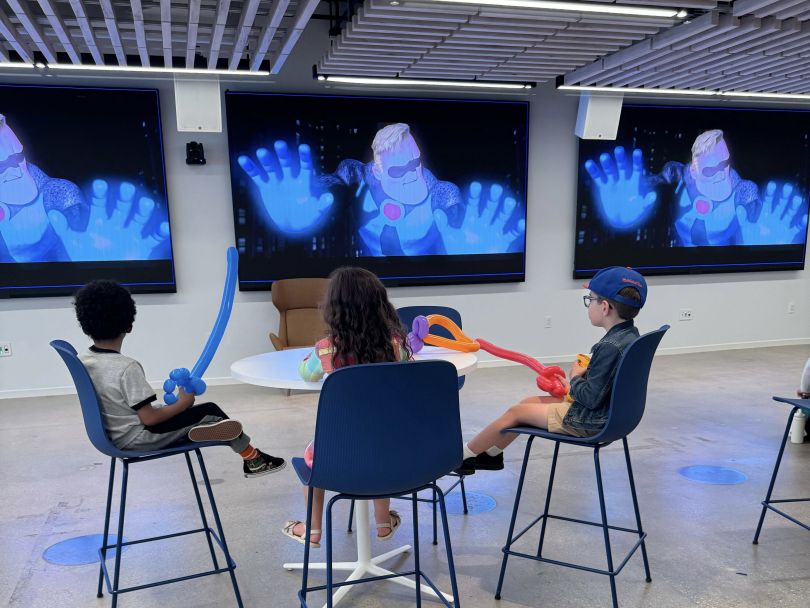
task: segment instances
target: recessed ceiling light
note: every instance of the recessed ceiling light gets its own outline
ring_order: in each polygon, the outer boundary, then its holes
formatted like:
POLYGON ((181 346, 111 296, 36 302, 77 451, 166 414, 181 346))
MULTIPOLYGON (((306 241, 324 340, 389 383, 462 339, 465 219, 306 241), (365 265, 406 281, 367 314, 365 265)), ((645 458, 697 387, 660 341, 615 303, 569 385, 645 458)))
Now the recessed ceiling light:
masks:
POLYGON ((493 81, 471 80, 454 80, 403 78, 368 77, 341 75, 316 74, 315 78, 320 81, 349 84, 379 85, 386 86, 419 86, 463 88, 494 89, 526 90, 535 87, 534 83, 493 81))
POLYGON ((0 70, 8 68, 15 69, 33 69, 37 64, 26 63, 18 62, 0 62, 0 70))
POLYGON ((593 86, 561 85, 556 88, 563 91, 592 92, 622 94, 666 95, 716 97, 785 100, 810 101, 810 94, 794 93, 774 93, 754 92, 688 89, 663 89, 636 87, 605 87, 593 86))
POLYGON ((174 68, 150 66, 106 65, 86 64, 52 63, 48 64, 36 63, 35 67, 49 70, 70 71, 91 71, 114 72, 147 73, 165 73, 199 75, 220 75, 245 77, 270 76, 270 71, 260 71, 190 68, 174 68))
POLYGON ((585 2, 575 2, 551 0, 428 0, 437 3, 449 3, 521 8, 532 8, 540 10, 554 10, 574 12, 649 17, 674 18, 683 18, 687 15, 686 11, 673 8, 653 8, 649 7, 585 2))

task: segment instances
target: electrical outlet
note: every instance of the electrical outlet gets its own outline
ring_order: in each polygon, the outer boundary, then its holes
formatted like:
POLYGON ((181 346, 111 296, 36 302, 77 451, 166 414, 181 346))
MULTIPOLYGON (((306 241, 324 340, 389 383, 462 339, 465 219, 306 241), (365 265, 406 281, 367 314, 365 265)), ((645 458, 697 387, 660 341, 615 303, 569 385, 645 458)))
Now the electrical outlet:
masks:
POLYGON ((551 328, 552 326, 552 317, 550 316, 546 316, 545 319, 544 327, 547 328, 551 328))
POLYGON ((0 357, 8 357, 12 356, 11 342, 0 342, 0 357))
POLYGON ((794 314, 796 310, 795 302, 792 301, 788 303, 787 308, 787 313, 790 314, 794 314))
POLYGON ((692 319, 692 309, 680 309, 679 317, 679 321, 691 321, 692 319))

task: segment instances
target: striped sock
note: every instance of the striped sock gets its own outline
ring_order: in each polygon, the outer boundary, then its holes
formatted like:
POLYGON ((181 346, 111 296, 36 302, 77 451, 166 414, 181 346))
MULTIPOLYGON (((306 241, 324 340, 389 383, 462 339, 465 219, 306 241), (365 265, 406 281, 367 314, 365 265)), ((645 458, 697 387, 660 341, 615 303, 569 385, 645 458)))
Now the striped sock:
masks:
POLYGON ((258 450, 251 445, 247 445, 249 446, 239 454, 245 461, 252 460, 258 457, 258 450))

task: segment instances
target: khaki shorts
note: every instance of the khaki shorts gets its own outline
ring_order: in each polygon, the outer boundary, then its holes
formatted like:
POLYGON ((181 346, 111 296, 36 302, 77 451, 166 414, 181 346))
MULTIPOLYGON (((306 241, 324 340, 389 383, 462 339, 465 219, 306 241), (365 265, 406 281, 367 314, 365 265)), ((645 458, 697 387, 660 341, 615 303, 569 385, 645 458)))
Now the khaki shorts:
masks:
POLYGON ((572 404, 571 402, 548 403, 547 415, 548 421, 548 431, 555 433, 564 434, 577 437, 589 437, 590 435, 564 424, 564 419, 572 404))

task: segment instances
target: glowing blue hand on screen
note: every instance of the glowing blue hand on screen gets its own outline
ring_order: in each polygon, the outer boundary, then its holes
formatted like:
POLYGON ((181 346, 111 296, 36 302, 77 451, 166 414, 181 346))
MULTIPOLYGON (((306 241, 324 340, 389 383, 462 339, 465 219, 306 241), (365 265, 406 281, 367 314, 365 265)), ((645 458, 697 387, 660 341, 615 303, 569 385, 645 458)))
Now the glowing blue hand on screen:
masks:
POLYGON ((433 211, 436 225, 442 237, 447 254, 473 254, 506 253, 515 240, 519 238, 525 230, 525 219, 520 219, 513 230, 503 231, 506 225, 518 207, 516 200, 509 196, 504 197, 504 190, 500 185, 494 184, 490 187, 487 200, 481 210, 482 185, 478 182, 472 182, 469 189, 469 194, 463 221, 458 229, 449 225, 446 213, 439 209, 433 211))
POLYGON ((30 250, 43 240, 48 229, 48 221, 41 193, 32 203, 20 207, 14 217, 10 217, 9 208, 0 202, 0 236, 5 244, 12 259, 18 262, 31 262, 50 261, 31 254, 30 250))
POLYGON ((307 144, 298 145, 298 153, 300 168, 297 175, 293 175, 293 161, 292 154, 286 142, 279 140, 274 143, 275 155, 281 170, 280 179, 275 166, 273 154, 265 148, 260 148, 255 152, 259 167, 250 157, 243 155, 238 157, 237 162, 257 187, 265 211, 280 230, 293 235, 305 232, 316 226, 329 210, 334 200, 333 194, 326 192, 319 196, 312 190, 314 171, 311 150, 307 144))
POLYGON ((108 188, 108 183, 103 180, 95 180, 92 185, 92 193, 89 220, 85 230, 73 230, 68 224, 66 217, 58 211, 52 210, 47 214, 52 226, 61 239, 71 261, 80 261, 145 260, 150 258, 152 250, 169 236, 169 226, 167 222, 161 223, 156 234, 143 235, 144 227, 154 212, 155 204, 151 198, 142 197, 136 202, 136 187, 127 182, 121 182, 117 194, 108 188), (108 195, 117 196, 112 216, 108 218, 107 209, 108 195))
POLYGON ((642 179, 644 172, 643 156, 641 150, 635 149, 632 154, 632 162, 628 159, 625 149, 618 145, 614 150, 614 156, 604 153, 600 155, 599 164, 589 159, 584 166, 593 181, 595 201, 600 210, 605 221, 617 230, 626 230, 636 227, 646 216, 656 202, 657 194, 653 191, 642 195, 642 179))
POLYGON ((792 184, 784 184, 780 190, 775 183, 771 181, 767 184, 763 198, 763 205, 758 219, 752 222, 748 220, 746 209, 739 205, 736 209, 737 219, 740 225, 742 233, 742 243, 746 245, 792 244, 799 234, 805 234, 807 223, 807 214, 804 214, 800 221, 794 224, 794 220, 801 210, 803 200, 800 194, 794 194, 794 188, 792 184))

